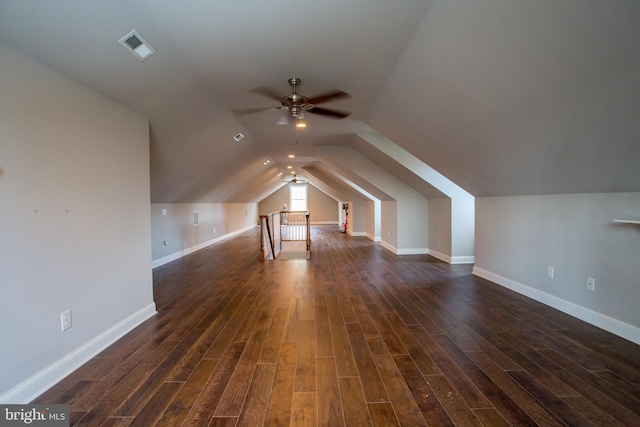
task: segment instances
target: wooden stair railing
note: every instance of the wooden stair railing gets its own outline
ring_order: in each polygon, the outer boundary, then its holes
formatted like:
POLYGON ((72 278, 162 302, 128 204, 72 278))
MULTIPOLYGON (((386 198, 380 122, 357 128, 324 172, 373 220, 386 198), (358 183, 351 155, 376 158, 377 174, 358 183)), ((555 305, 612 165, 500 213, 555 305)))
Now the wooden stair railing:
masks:
POLYGON ((294 242, 298 241, 306 243, 306 258, 310 260, 310 248, 311 244, 310 231, 310 216, 309 211, 280 211, 264 215, 260 215, 261 233, 261 243, 260 258, 262 261, 267 260, 274 260, 282 250, 283 246, 283 242, 294 242))
POLYGON ((280 231, 279 223, 280 225, 280 212, 275 212, 265 215, 260 215, 260 224, 261 228, 260 239, 260 261, 269 260, 275 260, 281 248, 280 231), (266 253, 265 250, 265 245, 266 247, 266 253))

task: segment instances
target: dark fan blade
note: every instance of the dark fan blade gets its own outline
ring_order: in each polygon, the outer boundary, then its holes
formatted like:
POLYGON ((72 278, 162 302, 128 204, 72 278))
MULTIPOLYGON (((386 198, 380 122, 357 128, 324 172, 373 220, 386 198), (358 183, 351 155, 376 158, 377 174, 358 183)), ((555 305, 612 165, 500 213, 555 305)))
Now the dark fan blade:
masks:
POLYGON ((341 98, 350 97, 350 95, 342 91, 338 90, 333 91, 329 92, 308 99, 309 104, 318 104, 326 102, 330 100, 341 98))
POLYGON ((339 111, 337 110, 332 110, 316 107, 311 108, 307 111, 310 113, 328 116, 338 118, 344 118, 350 115, 351 113, 339 111))
POLYGON ((260 108, 251 108, 245 109, 233 110, 233 113, 237 115, 244 115, 251 114, 264 111, 275 110, 280 110, 280 108, 278 107, 262 107, 260 108))
POLYGON ((252 89, 250 91, 259 95, 264 96, 269 98, 280 102, 282 98, 281 96, 276 93, 274 89, 269 87, 263 86, 264 87, 260 87, 252 89))

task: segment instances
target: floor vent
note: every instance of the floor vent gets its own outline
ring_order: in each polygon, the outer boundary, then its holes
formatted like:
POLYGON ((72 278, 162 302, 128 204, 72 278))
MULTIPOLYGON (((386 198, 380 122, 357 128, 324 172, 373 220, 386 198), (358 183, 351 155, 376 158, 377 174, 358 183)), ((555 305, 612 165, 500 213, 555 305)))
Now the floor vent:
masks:
POLYGON ((142 36, 135 30, 134 30, 118 41, 119 43, 129 51, 137 58, 141 61, 143 61, 156 52, 142 36))

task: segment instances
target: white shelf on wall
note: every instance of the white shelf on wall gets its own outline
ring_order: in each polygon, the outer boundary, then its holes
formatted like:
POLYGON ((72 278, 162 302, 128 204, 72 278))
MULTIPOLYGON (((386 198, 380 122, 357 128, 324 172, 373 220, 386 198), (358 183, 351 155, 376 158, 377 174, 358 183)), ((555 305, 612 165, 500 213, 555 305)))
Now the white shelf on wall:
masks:
POLYGON ((636 220, 618 219, 617 219, 612 220, 616 223, 632 224, 636 224, 640 225, 640 220, 636 220))

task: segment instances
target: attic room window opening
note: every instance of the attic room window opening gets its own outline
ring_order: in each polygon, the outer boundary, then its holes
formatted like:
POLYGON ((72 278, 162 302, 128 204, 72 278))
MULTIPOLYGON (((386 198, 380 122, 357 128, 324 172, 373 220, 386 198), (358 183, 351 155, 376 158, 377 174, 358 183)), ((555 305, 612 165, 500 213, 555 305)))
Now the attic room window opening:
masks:
POLYGON ((290 192, 290 209, 293 211, 307 211, 307 184, 289 184, 290 192))

